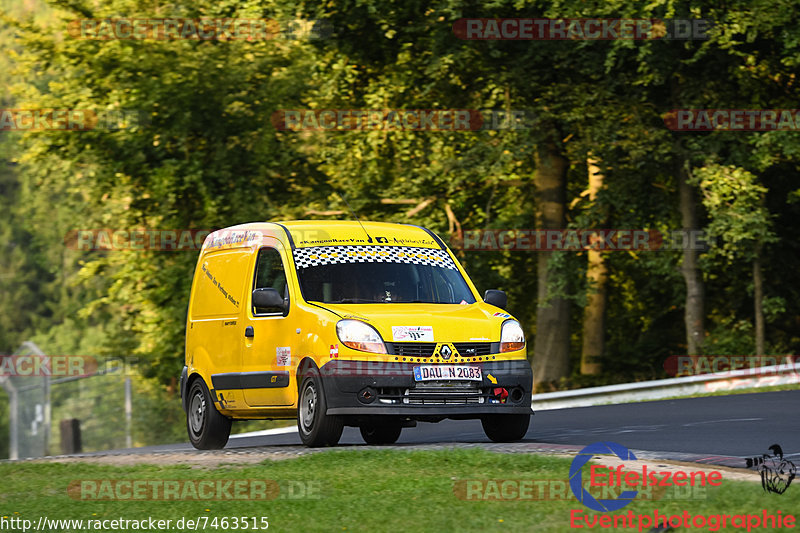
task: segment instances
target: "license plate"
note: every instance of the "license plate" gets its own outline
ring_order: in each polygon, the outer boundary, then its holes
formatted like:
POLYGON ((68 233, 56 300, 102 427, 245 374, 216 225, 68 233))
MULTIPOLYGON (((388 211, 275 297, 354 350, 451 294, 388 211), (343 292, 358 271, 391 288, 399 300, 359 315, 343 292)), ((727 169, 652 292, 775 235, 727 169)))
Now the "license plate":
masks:
POLYGON ((482 372, 480 367, 464 365, 423 365, 413 367, 415 381, 461 380, 474 381, 482 381, 482 372))

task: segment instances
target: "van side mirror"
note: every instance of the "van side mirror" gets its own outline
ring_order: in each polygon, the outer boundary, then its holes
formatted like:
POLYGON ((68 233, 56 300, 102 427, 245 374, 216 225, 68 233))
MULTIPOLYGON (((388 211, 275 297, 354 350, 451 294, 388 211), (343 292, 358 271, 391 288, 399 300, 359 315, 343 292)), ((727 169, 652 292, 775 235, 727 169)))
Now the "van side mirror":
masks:
POLYGON ((488 304, 493 305, 502 309, 505 309, 507 305, 507 296, 505 292, 500 290, 495 290, 491 289, 486 291, 484 297, 484 302, 488 304))
POLYGON ((286 311, 287 305, 284 299, 276 289, 270 287, 268 288, 258 288, 253 291, 252 296, 252 303, 255 308, 277 308, 282 311, 286 311))

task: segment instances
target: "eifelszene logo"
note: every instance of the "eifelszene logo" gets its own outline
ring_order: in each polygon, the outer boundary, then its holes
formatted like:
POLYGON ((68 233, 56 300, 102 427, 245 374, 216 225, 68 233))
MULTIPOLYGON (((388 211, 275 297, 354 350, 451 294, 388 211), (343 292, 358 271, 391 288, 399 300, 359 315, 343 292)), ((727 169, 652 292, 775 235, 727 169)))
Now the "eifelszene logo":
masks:
POLYGON ((783 453, 781 446, 777 444, 774 444, 768 448, 774 453, 770 454, 764 454, 760 457, 746 458, 746 468, 757 467, 760 474, 764 491, 773 493, 782 494, 787 490, 796 474, 796 467, 792 462, 785 459, 783 453))
POLYGON ((622 445, 612 442, 597 442, 586 447, 577 454, 570 467, 570 489, 579 502, 593 510, 603 512, 617 511, 626 506, 639 495, 639 491, 626 489, 640 488, 644 491, 656 487, 674 488, 679 487, 689 488, 711 486, 720 486, 722 481, 722 473, 716 470, 709 472, 701 470, 695 471, 673 470, 658 471, 644 463, 638 470, 626 469, 625 463, 617 466, 591 465, 588 487, 600 487, 609 491, 602 493, 617 497, 596 499, 587 489, 582 479, 582 468, 597 454, 612 454, 624 462, 637 460, 634 454, 622 445))
POLYGON ((612 442, 599 442, 588 445, 577 454, 570 467, 569 479, 571 490, 578 500, 590 509, 602 512, 616 511, 628 505, 637 495, 638 491, 623 491, 617 499, 596 499, 583 487, 582 476, 582 467, 597 454, 615 454, 621 461, 637 460, 634 454, 622 445, 612 442))

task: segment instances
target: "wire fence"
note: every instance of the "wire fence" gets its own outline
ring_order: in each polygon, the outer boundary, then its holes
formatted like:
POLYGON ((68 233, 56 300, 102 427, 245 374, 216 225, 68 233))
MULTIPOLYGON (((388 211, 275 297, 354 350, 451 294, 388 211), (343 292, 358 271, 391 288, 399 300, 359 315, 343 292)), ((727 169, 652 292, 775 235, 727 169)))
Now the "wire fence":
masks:
POLYGON ((136 375, 135 368, 122 359, 108 359, 99 364, 96 359, 77 356, 48 356, 33 342, 25 342, 12 356, 3 358, 0 383, 8 395, 8 415, 9 459, 17 459, 37 457, 88 450, 112 449, 132 446, 133 381, 136 375), (78 375, 69 375, 70 365, 82 367, 78 375), (94 362, 88 371, 82 368, 87 360, 94 362))
MULTIPOLYGON (((8 458, 17 459, 81 452, 89 452, 186 441, 185 416, 180 403, 177 386, 171 387, 141 376, 136 358, 130 357, 114 357, 103 359, 92 356, 69 356, 47 355, 32 342, 26 342, 14 355, 0 358, 0 382, 8 397, 7 404, 0 393, 0 440, 6 441, 2 415, 8 412, 8 458), (70 372, 73 366, 79 368, 80 372, 70 372)), ((293 421, 249 420, 236 422, 233 433, 245 432, 292 425, 293 421)), ((4 456, 0 445, 0 460, 4 456)))
MULTIPOLYGON (((9 457, 13 459, 29 457, 39 457, 47 454, 51 426, 49 392, 50 388, 50 376, 44 375, 11 372, 0 375, 0 384, 7 391, 9 402, 9 457)), ((12 357, 14 361, 27 357, 33 360, 46 356, 33 342, 25 342, 12 357)))

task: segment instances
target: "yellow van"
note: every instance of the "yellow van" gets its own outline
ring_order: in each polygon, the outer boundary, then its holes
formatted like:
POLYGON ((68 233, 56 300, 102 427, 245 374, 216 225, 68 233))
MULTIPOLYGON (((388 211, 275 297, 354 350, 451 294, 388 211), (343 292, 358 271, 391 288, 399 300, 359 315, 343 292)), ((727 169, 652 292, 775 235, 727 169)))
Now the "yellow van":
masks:
POLYGON ((301 440, 308 446, 332 446, 338 444, 344 425, 359 427, 365 443, 394 443, 403 427, 414 427, 417 421, 437 422, 443 419, 480 419, 487 436, 494 441, 514 441, 524 437, 530 421, 532 377, 523 331, 518 321, 504 311, 506 296, 502 291, 488 290, 482 300, 463 268, 441 239, 431 231, 417 226, 374 222, 296 221, 246 224, 215 231, 204 241, 194 274, 187 317, 185 364, 179 381, 190 441, 198 449, 224 448, 234 419, 296 419, 301 440))

